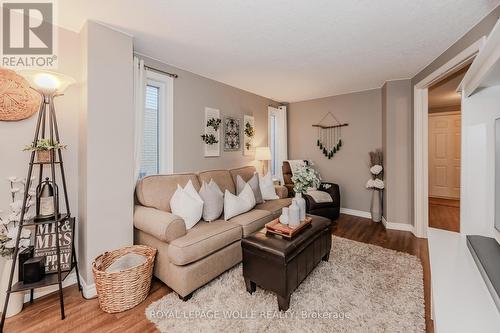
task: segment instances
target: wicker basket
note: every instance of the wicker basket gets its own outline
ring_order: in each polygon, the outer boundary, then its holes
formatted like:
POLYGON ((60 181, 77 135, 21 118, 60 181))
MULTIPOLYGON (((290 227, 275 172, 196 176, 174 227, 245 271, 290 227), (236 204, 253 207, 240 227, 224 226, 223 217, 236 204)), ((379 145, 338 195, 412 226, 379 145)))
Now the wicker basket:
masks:
POLYGON ((132 308, 142 302, 148 295, 150 288, 155 257, 156 253, 156 249, 146 246, 136 245, 104 253, 97 257, 92 264, 92 268, 100 307, 104 312, 111 313, 121 312, 132 308), (105 271, 115 260, 129 253, 133 253, 145 256, 147 259, 143 264, 117 272, 107 272, 105 271))

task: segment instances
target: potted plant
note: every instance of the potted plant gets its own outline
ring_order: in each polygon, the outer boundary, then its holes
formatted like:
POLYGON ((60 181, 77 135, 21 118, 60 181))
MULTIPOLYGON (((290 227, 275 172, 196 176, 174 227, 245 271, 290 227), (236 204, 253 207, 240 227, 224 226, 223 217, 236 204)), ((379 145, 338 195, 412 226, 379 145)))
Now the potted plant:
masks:
POLYGON ((318 189, 321 184, 321 180, 316 170, 310 165, 305 164, 298 167, 293 173, 292 180, 294 184, 295 199, 294 197, 293 201, 296 201, 300 209, 300 220, 302 221, 305 217, 306 204, 302 194, 306 192, 311 188, 318 189))
MULTIPOLYGON (((11 199, 10 208, 10 213, 5 217, 0 216, 0 256, 3 262, 3 268, 0 277, 0 303, 4 304, 5 297, 8 286, 10 274, 13 262, 13 256, 17 234, 18 233, 23 201, 23 186, 27 181, 16 177, 9 177, 11 199)), ((9 304, 7 311, 6 316, 10 317, 18 313, 22 310, 24 298, 23 293, 11 293, 9 304)), ((33 197, 35 196, 35 190, 31 187, 31 183, 34 179, 34 176, 30 181, 30 185, 26 205, 26 212, 24 218, 25 222, 35 216, 29 209, 34 205, 33 197)), ((23 227, 19 244, 19 252, 30 245, 31 230, 23 227)), ((19 274, 17 265, 14 274, 15 283, 19 274)))
POLYGON ((37 158, 37 162, 42 163, 47 163, 51 162, 51 158, 52 154, 51 151, 55 149, 65 149, 67 145, 63 145, 56 141, 53 142, 49 139, 39 139, 35 145, 29 145, 24 147, 23 151, 35 151, 37 158))

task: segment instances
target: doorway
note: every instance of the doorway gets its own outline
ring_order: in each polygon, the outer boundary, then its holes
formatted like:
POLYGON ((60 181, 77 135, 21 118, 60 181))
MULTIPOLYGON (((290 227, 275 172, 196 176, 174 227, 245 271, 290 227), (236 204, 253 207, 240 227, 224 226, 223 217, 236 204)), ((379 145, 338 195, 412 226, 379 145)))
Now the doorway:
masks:
POLYGON ((461 163, 461 95, 456 91, 469 67, 467 66, 446 76, 428 88, 428 210, 429 226, 435 228, 456 232, 460 232, 460 185, 461 163))

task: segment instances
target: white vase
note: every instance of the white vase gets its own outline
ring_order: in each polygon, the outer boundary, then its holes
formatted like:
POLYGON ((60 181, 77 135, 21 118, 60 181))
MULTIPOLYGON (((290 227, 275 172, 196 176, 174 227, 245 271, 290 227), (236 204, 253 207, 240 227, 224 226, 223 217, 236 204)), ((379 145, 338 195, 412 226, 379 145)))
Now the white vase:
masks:
POLYGON ((296 226, 300 224, 300 209, 296 201, 293 201, 288 210, 288 222, 291 227, 292 227, 296 226))
MULTIPOLYGON (((8 285, 13 259, 7 258, 2 258, 3 263, 3 267, 2 272, 0 279, 0 311, 2 311, 4 305, 6 294, 7 288, 8 290, 8 285)), ((17 314, 23 309, 24 297, 24 293, 22 292, 10 293, 9 304, 7 310, 6 317, 8 318, 17 314)), ((13 280, 13 284, 18 281, 18 263, 16 263, 16 268, 14 272, 13 280)))
POLYGON ((374 222, 380 222, 382 219, 382 191, 373 189, 375 190, 372 190, 371 209, 370 210, 373 223, 374 222))
POLYGON ((282 209, 282 213, 280 217, 279 218, 279 222, 284 225, 288 225, 288 207, 283 207, 282 209))
POLYGON ((304 221, 305 220, 306 210, 306 204, 305 200, 302 196, 302 193, 297 192, 295 195, 295 198, 291 201, 295 201, 299 207, 299 217, 300 221, 304 221))

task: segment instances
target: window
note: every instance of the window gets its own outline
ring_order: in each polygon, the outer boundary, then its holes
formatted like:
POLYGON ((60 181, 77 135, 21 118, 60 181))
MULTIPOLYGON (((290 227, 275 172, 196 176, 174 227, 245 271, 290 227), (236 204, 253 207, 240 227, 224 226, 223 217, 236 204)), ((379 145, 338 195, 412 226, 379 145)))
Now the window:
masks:
POLYGON ((165 75, 148 70, 146 73, 147 79, 145 93, 145 100, 143 120, 143 137, 142 156, 140 172, 139 176, 142 177, 153 174, 168 173, 173 173, 173 79, 165 75))

